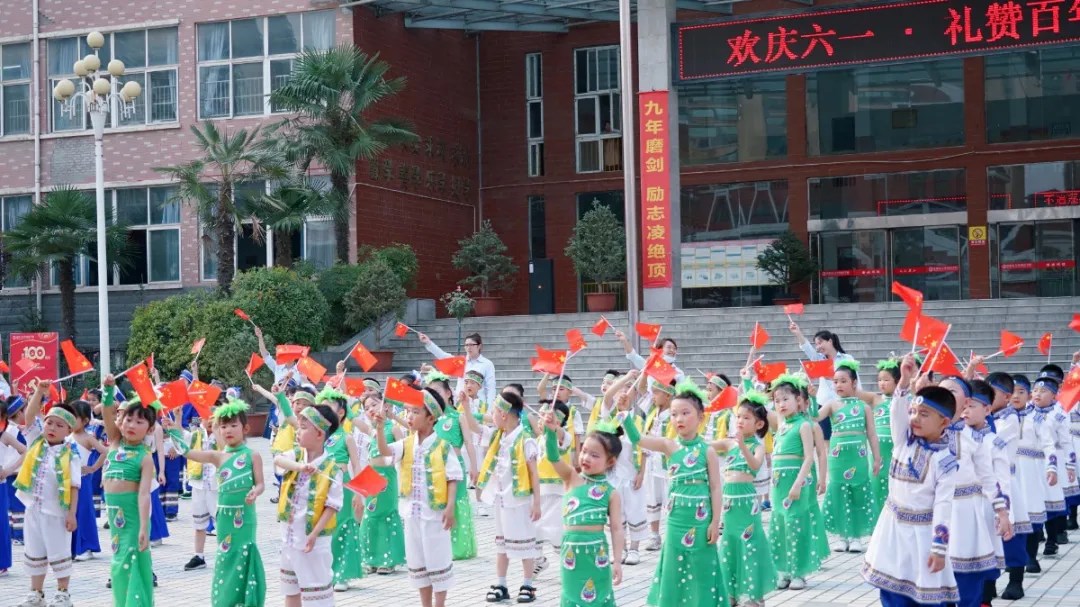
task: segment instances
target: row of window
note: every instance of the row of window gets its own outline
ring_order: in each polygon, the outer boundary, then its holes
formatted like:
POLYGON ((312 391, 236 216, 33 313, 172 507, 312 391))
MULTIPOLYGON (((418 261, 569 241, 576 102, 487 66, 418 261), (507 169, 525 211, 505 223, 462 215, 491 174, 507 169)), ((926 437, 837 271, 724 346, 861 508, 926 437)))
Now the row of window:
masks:
MULTIPOLYGON (((132 285, 179 282, 181 278, 181 243, 180 204, 173 186, 106 190, 106 201, 113 209, 115 219, 128 227, 129 264, 117 270, 111 279, 112 285, 132 285)), ((290 236, 294 258, 307 260, 317 267, 327 267, 333 264, 335 256, 334 228, 332 218, 312 217, 307 220, 302 228, 290 236)), ((249 221, 238 232, 234 243, 237 271, 269 265, 273 258, 270 239, 261 234, 257 235, 249 221)), ((0 233, 14 229, 32 206, 32 196, 0 197, 0 233)), ((216 242, 205 236, 199 228, 201 280, 207 281, 217 279, 216 242)), ((82 257, 76 265, 76 285, 94 287, 97 283, 96 263, 88 257, 82 257)), ((238 196, 266 192, 267 184, 259 182, 246 185, 238 196)), ((26 287, 26 281, 7 275, 0 277, 3 288, 26 287)), ((313 178, 327 188, 330 182, 324 178, 313 178)), ((51 281, 56 285, 55 274, 51 281)))
MULTIPOLYGON (((197 24, 198 117, 204 119, 271 114, 278 111, 269 104, 269 95, 286 81, 292 70, 294 60, 303 50, 325 50, 334 45, 335 37, 335 11, 327 10, 220 22, 197 24)), ((123 61, 127 71, 120 81, 136 81, 144 92, 135 102, 135 111, 126 117, 117 112, 110 114, 109 127, 178 122, 179 41, 177 26, 108 33, 98 54, 104 67, 113 58, 123 61)), ((30 110, 31 46, 28 42, 0 46, 0 136, 26 134, 31 131, 30 110)), ((77 79, 72 68, 77 60, 92 53, 84 37, 50 38, 47 44, 47 76, 50 90, 62 79, 77 79)), ((92 128, 81 98, 75 97, 76 109, 71 115, 61 112, 60 102, 52 100, 50 116, 51 132, 75 131, 92 128)))

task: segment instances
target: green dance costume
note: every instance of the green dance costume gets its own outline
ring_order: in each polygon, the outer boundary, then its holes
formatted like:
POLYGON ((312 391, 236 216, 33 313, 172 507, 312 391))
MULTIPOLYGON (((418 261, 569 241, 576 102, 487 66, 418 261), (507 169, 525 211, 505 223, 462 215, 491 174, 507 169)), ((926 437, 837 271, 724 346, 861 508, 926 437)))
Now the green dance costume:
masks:
MULTIPOLYGON (((564 531, 561 549, 561 607, 616 607, 613 588, 610 552, 607 537, 603 530, 595 531, 564 531)), ((608 524, 610 499, 614 489, 604 475, 593 476, 583 475, 584 483, 568 490, 563 499, 563 521, 565 527, 577 526, 582 527, 592 526, 603 527, 608 524)))
MULTIPOLYGON (((658 607, 714 607, 727 602, 723 591, 718 550, 714 544, 708 543, 707 533, 713 517, 707 461, 708 445, 698 436, 688 441, 678 438, 680 448, 667 459, 667 474, 669 482, 668 513, 665 538, 646 604, 658 607)), ((750 494, 755 493, 750 483, 750 494)))
POLYGON ((771 498, 773 509, 769 527, 769 539, 777 570, 784 576, 791 578, 803 578, 817 570, 828 555, 827 543, 824 539, 824 529, 814 517, 812 505, 816 505, 816 487, 811 474, 807 474, 796 501, 789 500, 788 496, 795 483, 804 460, 804 453, 800 430, 809 423, 804 415, 796 414, 783 421, 777 432, 772 459, 772 489, 771 498))
MULTIPOLYGON (((346 584, 350 580, 363 578, 360 527, 353 514, 352 501, 354 497, 352 490, 344 490, 342 508, 337 513, 337 523, 332 537, 333 584, 346 584)), ((325 446, 326 452, 336 463, 346 479, 351 478, 349 471, 350 457, 348 452, 347 435, 340 426, 326 441, 325 446)))
POLYGON ((872 535, 876 521, 875 508, 868 457, 865 410, 866 404, 858 398, 849 397, 841 400, 840 405, 831 415, 832 428, 828 456, 828 473, 824 507, 825 524, 827 531, 847 540, 863 538, 872 535))
MULTIPOLYGON (((154 603, 153 570, 150 550, 140 551, 139 546, 140 517, 138 492, 105 492, 104 497, 111 536, 113 554, 111 564, 111 575, 114 604, 129 607, 152 607, 154 603)), ((142 475, 142 460, 150 454, 149 448, 142 443, 131 445, 121 441, 119 445, 108 452, 102 480, 118 480, 140 483, 142 475)), ((111 398, 105 403, 111 406, 111 398)))
MULTIPOLYGON (((814 530, 815 547, 820 554, 826 555, 830 553, 827 534, 824 523, 824 518, 818 498, 817 489, 819 481, 819 474, 817 454, 815 449, 814 464, 811 468, 810 479, 808 483, 814 499, 808 500, 808 505, 814 530)), ((807 411, 800 414, 811 426, 812 431, 817 424, 816 418, 817 412, 816 402, 811 399, 812 411, 807 411)))
POLYGON ((246 503, 246 496, 254 486, 252 451, 245 444, 224 449, 229 457, 216 472, 218 483, 217 535, 219 539, 211 597, 213 607, 259 607, 265 603, 266 579, 261 555, 256 544, 256 527, 257 519, 255 505, 246 503))
MULTIPOLYGON (((720 541, 721 571, 726 596, 739 600, 761 601, 765 594, 775 587, 776 577, 770 546, 762 523, 760 507, 753 482, 725 482, 723 486, 723 520, 724 532, 720 541)), ((755 476, 737 445, 728 456, 726 472, 739 472, 755 476)), ((746 448, 751 451, 762 444, 756 436, 746 440, 746 448)))
POLYGON ((891 430, 891 396, 883 396, 883 402, 874 409, 875 429, 878 437, 880 458, 883 464, 878 474, 873 477, 873 487, 875 502, 875 522, 888 497, 889 468, 892 457, 893 445, 891 430))
MULTIPOLYGON (((393 568, 405 563, 405 554, 403 522, 398 511, 398 493, 399 489, 397 472, 394 466, 374 466, 375 470, 387 480, 387 486, 382 492, 368 499, 365 506, 366 510, 360 527, 363 561, 364 566, 375 568, 393 568)), ((385 420, 383 429, 388 445, 396 440, 392 433, 393 424, 392 420, 385 420)), ((377 440, 372 440, 370 448, 370 458, 375 459, 380 457, 377 440)))
MULTIPOLYGON (((473 558, 477 556, 477 546, 471 506, 469 499, 469 491, 464 490, 468 483, 462 483, 456 493, 455 508, 455 524, 451 531, 452 560, 464 560, 473 558)), ((462 455, 464 440, 459 411, 452 407, 448 407, 441 418, 437 421, 435 430, 438 437, 445 441, 453 447, 463 472, 467 470, 462 455)))

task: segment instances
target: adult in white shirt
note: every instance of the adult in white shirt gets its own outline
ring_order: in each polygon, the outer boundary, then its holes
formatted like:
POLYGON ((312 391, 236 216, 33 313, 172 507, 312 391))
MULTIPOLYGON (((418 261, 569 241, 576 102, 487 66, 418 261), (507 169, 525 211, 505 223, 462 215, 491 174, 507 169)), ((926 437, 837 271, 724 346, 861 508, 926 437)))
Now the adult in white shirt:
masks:
POLYGON ((261 328, 256 326, 254 329, 258 342, 258 346, 260 351, 260 355, 263 359, 266 366, 274 375, 274 384, 280 383, 289 371, 294 370, 296 365, 278 364, 266 347, 263 334, 261 328))
MULTIPOLYGON (((799 345, 808 360, 815 361, 830 359, 835 363, 844 360, 855 360, 852 356, 846 353, 840 343, 839 335, 827 330, 821 330, 815 333, 812 344, 803 334, 796 322, 792 321, 789 326, 799 345)), ((821 377, 819 383, 815 399, 819 403, 826 403, 838 400, 833 381, 829 378, 821 377)), ((827 440, 831 433, 831 422, 827 419, 821 422, 822 430, 827 440)), ((861 390, 861 385, 856 386, 861 390)))
MULTIPOLYGON (((465 372, 475 371, 483 375, 484 381, 480 388, 479 395, 480 399, 489 406, 494 404, 497 393, 495 374, 495 368, 492 362, 482 355, 483 344, 480 334, 472 333, 465 337, 464 344, 466 355, 466 363, 465 372)), ((418 337, 428 352, 438 359, 450 358, 453 356, 442 349, 436 344, 424 333, 418 333, 418 337)), ((454 390, 454 394, 460 394, 464 389, 464 378, 459 378, 454 390)))
MULTIPOLYGON (((674 367, 676 372, 676 381, 682 381, 686 377, 684 372, 677 366, 676 361, 678 353, 678 346, 674 339, 666 337, 659 340, 655 347, 663 352, 661 355, 663 359, 674 367)), ((626 354, 626 358, 635 369, 643 370, 646 362, 646 358, 639 354, 623 332, 617 330, 613 333, 623 346, 626 354)))

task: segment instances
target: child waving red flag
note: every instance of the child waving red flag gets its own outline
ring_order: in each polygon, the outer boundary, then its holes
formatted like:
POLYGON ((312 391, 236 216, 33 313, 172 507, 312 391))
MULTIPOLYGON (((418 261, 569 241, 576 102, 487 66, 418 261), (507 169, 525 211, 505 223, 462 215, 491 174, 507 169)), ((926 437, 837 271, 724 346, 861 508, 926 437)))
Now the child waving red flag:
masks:
POLYGON ((765 346, 768 342, 770 336, 763 326, 756 322, 753 330, 750 336, 750 345, 755 349, 759 349, 765 346))

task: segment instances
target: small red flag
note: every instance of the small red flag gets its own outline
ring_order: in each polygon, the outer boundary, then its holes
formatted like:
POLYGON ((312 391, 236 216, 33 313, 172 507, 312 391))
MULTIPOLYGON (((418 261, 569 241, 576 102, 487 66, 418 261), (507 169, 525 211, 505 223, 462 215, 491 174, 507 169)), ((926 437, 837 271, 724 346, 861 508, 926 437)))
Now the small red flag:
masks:
POLYGON ((1080 367, 1073 367, 1063 380, 1058 395, 1058 401, 1066 412, 1071 412, 1080 398, 1080 367))
POLYGON ((921 315, 922 305, 924 298, 923 293, 919 291, 906 286, 897 281, 893 281, 891 289, 893 294, 901 298, 913 313, 917 315, 921 315))
POLYGON ((1080 332, 1080 313, 1074 313, 1073 317, 1068 326, 1072 330, 1080 332))
POLYGON ((793 304, 789 304, 784 306, 784 313, 787 315, 802 315, 804 312, 804 304, 800 303, 795 303, 793 304))
POLYGON ((346 377, 344 380, 344 391, 349 397, 358 398, 365 394, 366 388, 362 379, 358 378, 350 378, 346 377))
POLYGON ((662 329, 661 325, 639 322, 634 326, 637 333, 641 338, 645 339, 651 343, 655 343, 662 329))
POLYGON ((158 399, 147 369, 144 363, 140 363, 131 368, 126 376, 132 385, 140 399, 142 405, 146 407, 158 399))
POLYGON ((788 371, 786 365, 783 361, 772 363, 765 363, 758 361, 754 366, 755 373, 759 381, 768 384, 788 371))
POLYGON ((318 384, 326 375, 326 368, 310 357, 303 357, 297 363, 297 370, 310 380, 314 384, 318 384))
POLYGON ((737 403, 738 395, 737 391, 733 386, 728 386, 721 391, 708 405, 705 411, 711 413, 734 407, 737 403))
POLYGON ((936 318, 924 315, 918 315, 912 310, 907 316, 900 332, 900 339, 912 343, 916 338, 916 324, 918 324, 917 333, 918 347, 931 348, 943 338, 948 327, 946 323, 936 318))
POLYGON ((607 329, 611 326, 605 317, 601 317, 593 326, 591 329, 591 332, 598 337, 603 337, 606 333, 607 329))
POLYGON ((402 381, 396 378, 391 377, 387 379, 385 391, 385 400, 392 403, 400 406, 407 405, 411 405, 415 407, 425 407, 423 392, 407 385, 402 381))
POLYGON ((813 380, 823 378, 832 379, 835 373, 833 361, 829 359, 814 361, 803 361, 802 365, 809 379, 813 380))
POLYGON ((1005 357, 1010 357, 1016 354, 1024 343, 1024 340, 1019 336, 1006 330, 1001 330, 1001 338, 1000 349, 1005 357))
POLYGON ((205 344, 207 338, 200 338, 195 341, 192 346, 191 350, 191 354, 198 355, 205 344))
POLYGON ((769 334, 761 324, 756 322, 753 330, 750 336, 750 344, 754 349, 759 349, 765 346, 769 340, 769 334))
POLYGON ((452 357, 434 360, 433 365, 442 373, 448 376, 459 378, 464 377, 466 366, 466 357, 462 355, 452 357))
POLYGON ((407 334, 409 330, 408 326, 402 323, 398 322, 395 327, 394 333, 397 338, 404 338, 407 334))
POLYGON ((369 498, 382 492, 386 488, 388 483, 386 478, 381 475, 370 466, 366 466, 363 470, 345 484, 344 487, 352 491, 365 498, 369 498))
POLYGON ((310 347, 291 344, 284 344, 276 347, 275 354, 275 363, 282 365, 288 364, 307 356, 310 351, 310 347))
POLYGON ((378 362, 375 356, 361 343, 357 341, 357 343, 350 352, 350 355, 365 372, 370 371, 378 362))
POLYGON ((10 370, 6 362, 1 359, 0 360, 0 373, 9 373, 10 370))
POLYGON ((663 359, 659 352, 654 352, 647 360, 645 365, 644 372, 661 384, 668 385, 675 379, 677 373, 674 367, 663 359))
POLYGON ((264 365, 265 361, 258 353, 252 353, 248 364, 245 370, 245 374, 250 377, 260 368, 264 365))
POLYGON ((252 322, 250 316, 241 309, 237 307, 234 311, 235 315, 244 320, 245 321, 252 322))
POLYGON ((159 400, 162 404, 165 412, 167 411, 178 408, 189 402, 187 381, 181 379, 165 384, 162 388, 159 400))
POLYGON ((60 345, 68 368, 70 373, 75 374, 86 372, 93 368, 88 359, 80 352, 76 348, 72 340, 64 340, 60 345))
POLYGON ((1049 356, 1051 351, 1053 336, 1052 332, 1047 332, 1041 337, 1039 342, 1038 347, 1040 353, 1045 356, 1049 356))
POLYGON ((49 387, 48 400, 50 404, 59 403, 63 402, 64 398, 61 393, 62 388, 58 391, 56 383, 52 383, 49 387))
POLYGON ((586 348, 587 348, 587 343, 580 330, 576 329, 571 329, 566 332, 566 336, 568 343, 570 352, 574 354, 586 348))
POLYGON ((566 357, 566 351, 556 351, 548 350, 538 345, 536 347, 537 356, 531 367, 535 371, 547 373, 553 375, 558 375, 562 373, 566 357))
POLYGON ((194 381, 187 389, 188 395, 191 403, 196 409, 202 419, 208 419, 211 414, 211 409, 216 403, 222 391, 220 388, 200 381, 194 381))

